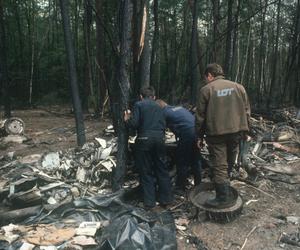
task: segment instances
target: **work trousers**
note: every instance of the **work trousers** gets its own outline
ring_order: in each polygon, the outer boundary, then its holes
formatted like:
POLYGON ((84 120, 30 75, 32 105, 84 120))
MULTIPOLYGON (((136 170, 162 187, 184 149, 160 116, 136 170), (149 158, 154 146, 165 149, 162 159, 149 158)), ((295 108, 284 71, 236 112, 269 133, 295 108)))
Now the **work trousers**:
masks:
POLYGON ((171 182, 169 174, 166 163, 166 153, 165 146, 163 138, 147 137, 141 137, 136 139, 135 146, 135 160, 140 174, 140 178, 141 184, 143 191, 143 195, 144 205, 148 207, 154 207, 156 204, 156 182, 158 186, 158 200, 161 205, 166 205, 171 203, 173 199, 171 188, 171 182))
POLYGON ((207 136, 206 139, 210 156, 210 167, 212 168, 213 176, 213 181, 218 184, 222 184, 230 182, 228 174, 228 166, 233 166, 235 162, 238 153, 239 147, 239 143, 243 133, 239 132, 237 133, 229 134, 213 136, 207 136))
POLYGON ((186 188, 188 175, 191 169, 193 175, 195 184, 199 184, 201 180, 201 162, 199 158, 199 153, 196 146, 196 141, 194 129, 189 134, 188 131, 180 136, 177 142, 176 159, 176 169, 177 173, 176 186, 183 190, 186 188))

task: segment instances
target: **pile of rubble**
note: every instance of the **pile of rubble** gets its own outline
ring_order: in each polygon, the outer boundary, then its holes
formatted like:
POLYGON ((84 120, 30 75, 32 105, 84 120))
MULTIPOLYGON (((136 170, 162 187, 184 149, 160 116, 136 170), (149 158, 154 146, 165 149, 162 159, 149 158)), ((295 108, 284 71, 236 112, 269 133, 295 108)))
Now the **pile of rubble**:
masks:
MULTIPOLYGON (((83 147, 48 153, 31 155, 16 160, 13 154, 8 154, 0 157, 0 225, 3 226, 0 231, 0 248, 20 249, 54 249, 68 247, 72 249, 82 249, 88 246, 91 249, 114 249, 120 247, 150 249, 176 249, 176 230, 192 243, 197 241, 202 247, 198 249, 206 249, 199 239, 189 232, 188 225, 195 215, 195 210, 186 201, 186 197, 179 197, 175 206, 170 210, 159 214, 145 211, 134 204, 126 202, 128 195, 126 189, 117 193, 112 193, 111 186, 111 174, 116 164, 116 156, 117 144, 116 139, 110 135, 109 139, 96 138, 93 142, 86 143, 83 147)), ((278 110, 271 113, 259 114, 254 114, 251 120, 251 140, 241 143, 235 179, 255 185, 256 181, 262 178, 294 184, 300 183, 300 121, 293 110, 278 110)), ((168 134, 169 148, 174 149, 174 137, 168 134)), ((113 128, 109 127, 105 132, 106 136, 113 134, 113 128)), ((205 160, 208 154, 207 147, 203 151, 205 160)), ((284 235, 280 241, 284 241, 288 237, 284 235)), ((129 179, 126 185, 130 189, 133 185, 128 185, 129 179)), ((136 176, 133 182, 138 183, 136 176)))
POLYGON ((295 118, 296 116, 295 112, 290 112, 287 110, 278 110, 271 113, 271 117, 266 115, 256 114, 251 118, 251 130, 252 140, 242 143, 240 157, 241 166, 245 169, 250 176, 262 176, 265 178, 287 182, 291 184, 300 183, 300 138, 299 134, 300 130, 300 120, 295 118), (274 120, 268 120, 264 117, 270 118, 274 120))

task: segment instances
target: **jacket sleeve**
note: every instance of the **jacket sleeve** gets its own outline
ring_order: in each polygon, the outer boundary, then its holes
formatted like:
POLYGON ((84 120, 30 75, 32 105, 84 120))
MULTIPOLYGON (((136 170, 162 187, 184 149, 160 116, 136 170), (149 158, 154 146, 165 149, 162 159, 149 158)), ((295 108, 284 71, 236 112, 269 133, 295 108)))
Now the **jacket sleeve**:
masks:
POLYGON ((136 129, 138 129, 140 118, 140 110, 139 105, 135 104, 133 108, 133 110, 131 118, 127 121, 126 125, 131 128, 136 129))
POLYGON ((196 106, 197 107, 195 115, 196 116, 195 123, 197 136, 200 138, 203 138, 205 131, 205 123, 207 104, 207 98, 205 95, 205 93, 204 88, 202 88, 199 93, 196 106))
POLYGON ((246 91, 244 87, 241 84, 241 88, 243 96, 243 101, 244 101, 246 116, 247 114, 248 127, 250 130, 250 124, 251 110, 248 96, 246 91))

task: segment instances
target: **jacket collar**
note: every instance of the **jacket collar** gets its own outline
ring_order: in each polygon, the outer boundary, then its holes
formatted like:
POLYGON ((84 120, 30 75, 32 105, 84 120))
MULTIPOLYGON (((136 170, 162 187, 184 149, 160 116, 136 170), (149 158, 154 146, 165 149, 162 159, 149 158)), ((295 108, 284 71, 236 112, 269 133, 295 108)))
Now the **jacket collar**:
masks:
POLYGON ((218 76, 216 77, 211 81, 207 83, 211 83, 219 79, 225 79, 225 77, 223 76, 218 76))

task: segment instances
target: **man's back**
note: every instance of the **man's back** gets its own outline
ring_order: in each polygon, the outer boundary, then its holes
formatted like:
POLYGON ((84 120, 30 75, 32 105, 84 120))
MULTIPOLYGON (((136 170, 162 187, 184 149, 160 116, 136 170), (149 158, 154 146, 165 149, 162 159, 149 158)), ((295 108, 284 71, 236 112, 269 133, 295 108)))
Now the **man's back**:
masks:
POLYGON ((204 98, 207 106, 206 109, 206 123, 205 121, 207 135, 219 135, 239 132, 240 131, 249 131, 248 125, 247 114, 246 110, 249 109, 247 96, 245 90, 242 85, 226 80, 222 76, 214 78, 216 79, 214 80, 203 87, 200 92, 200 98, 204 98))
POLYGON ((164 114, 166 118, 167 125, 172 131, 174 133, 178 136, 183 133, 187 130, 195 127, 195 117, 186 109, 180 106, 171 106, 167 105, 163 110, 164 110, 164 114))
POLYGON ((137 129, 139 136, 145 136, 164 137, 165 127, 166 126, 164 117, 163 112, 157 103, 153 99, 149 98, 146 98, 137 102, 134 106, 132 119, 127 123, 134 128, 137 129))

